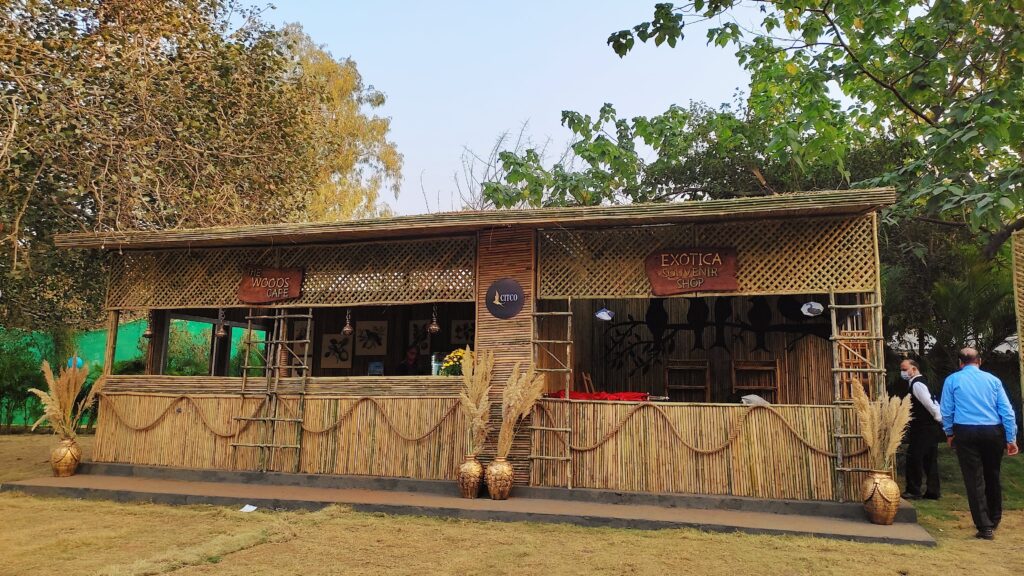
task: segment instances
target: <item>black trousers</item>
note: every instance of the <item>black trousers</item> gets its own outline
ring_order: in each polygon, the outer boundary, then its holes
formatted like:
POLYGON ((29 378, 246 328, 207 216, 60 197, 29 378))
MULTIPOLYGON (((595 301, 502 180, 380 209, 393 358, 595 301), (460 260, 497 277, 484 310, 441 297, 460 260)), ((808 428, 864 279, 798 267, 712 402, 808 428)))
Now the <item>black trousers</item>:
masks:
POLYGON ((1000 468, 1006 442, 1003 425, 953 425, 954 437, 953 446, 956 452, 965 484, 967 496, 973 520, 978 530, 992 529, 998 526, 1002 513, 1002 495, 1000 477, 1000 468))
POLYGON ((927 479, 925 495, 929 497, 938 498, 940 494, 940 481, 938 467, 938 451, 935 431, 930 429, 920 430, 910 429, 908 436, 908 449, 906 455, 905 475, 906 483, 906 492, 915 495, 921 495, 922 481, 923 476, 927 479))

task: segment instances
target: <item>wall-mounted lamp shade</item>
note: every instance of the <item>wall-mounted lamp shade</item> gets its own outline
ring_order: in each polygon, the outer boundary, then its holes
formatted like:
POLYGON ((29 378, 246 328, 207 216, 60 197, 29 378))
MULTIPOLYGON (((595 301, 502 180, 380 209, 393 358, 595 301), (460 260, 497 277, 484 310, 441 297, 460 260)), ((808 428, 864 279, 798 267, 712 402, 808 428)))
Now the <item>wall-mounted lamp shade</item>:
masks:
POLYGON ((611 311, 606 308, 602 308, 595 313, 595 317, 601 320, 606 321, 610 321, 614 318, 615 312, 611 311))
POLYGON ((806 303, 801 306, 801 312, 805 315, 810 317, 814 317, 818 316, 822 314, 824 310, 824 306, 817 302, 811 301, 806 303))

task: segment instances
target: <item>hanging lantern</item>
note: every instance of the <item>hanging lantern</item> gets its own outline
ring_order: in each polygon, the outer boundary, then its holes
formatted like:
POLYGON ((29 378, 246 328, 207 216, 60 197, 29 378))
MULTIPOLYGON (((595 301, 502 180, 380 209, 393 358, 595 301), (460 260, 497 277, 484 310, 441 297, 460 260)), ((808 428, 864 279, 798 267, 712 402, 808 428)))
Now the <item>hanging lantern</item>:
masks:
POLYGON ((218 339, 223 338, 228 335, 225 326, 225 313, 224 309, 219 309, 218 314, 218 327, 215 333, 215 335, 218 339))
POLYGON ((344 326, 342 330, 342 334, 346 336, 350 336, 354 333, 354 329, 351 323, 351 309, 346 309, 346 321, 344 326))
POLYGON ((149 339, 153 337, 153 333, 152 329, 153 319, 154 315, 152 310, 147 310, 147 322, 145 330, 142 335, 142 337, 149 339))
POLYGON ((427 332, 432 335, 437 334, 441 331, 441 328, 437 321, 437 308, 436 303, 433 307, 432 321, 427 327, 427 332))

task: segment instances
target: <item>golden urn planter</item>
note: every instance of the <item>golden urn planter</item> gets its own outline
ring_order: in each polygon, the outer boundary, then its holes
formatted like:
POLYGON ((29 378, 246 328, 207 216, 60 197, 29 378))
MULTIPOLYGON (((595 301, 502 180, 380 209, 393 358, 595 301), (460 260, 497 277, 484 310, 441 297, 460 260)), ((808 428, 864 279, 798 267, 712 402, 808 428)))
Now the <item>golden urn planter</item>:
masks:
POLYGON ((81 460, 81 450, 74 439, 65 439, 60 441, 59 445, 51 451, 51 466, 55 477, 66 477, 74 475, 81 460))
POLYGON ((899 507, 901 497, 899 485, 894 481, 888 471, 874 471, 869 473, 862 484, 862 499, 865 511, 872 523, 883 525, 889 525, 893 523, 899 507))
POLYGON ((486 467, 485 479, 490 497, 495 500, 503 500, 508 498, 512 487, 514 476, 514 471, 512 465, 504 458, 497 458, 486 467))
POLYGON ((479 495, 480 486, 484 471, 483 467, 473 454, 467 454, 466 461, 459 466, 457 478, 460 494, 463 498, 474 499, 479 495))

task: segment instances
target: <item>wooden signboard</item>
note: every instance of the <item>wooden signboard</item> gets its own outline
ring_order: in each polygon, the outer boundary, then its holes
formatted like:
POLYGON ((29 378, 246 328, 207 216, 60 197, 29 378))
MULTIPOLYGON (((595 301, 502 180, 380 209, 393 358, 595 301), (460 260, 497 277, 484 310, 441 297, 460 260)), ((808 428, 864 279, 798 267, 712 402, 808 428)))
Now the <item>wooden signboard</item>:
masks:
POLYGON ((654 252, 645 259, 645 269, 650 282, 653 296, 666 296, 692 292, 703 292, 732 291, 738 288, 736 278, 736 252, 734 248, 679 248, 654 252))
POLYGON ((304 271, 300 268, 285 268, 281 269, 269 268, 250 268, 243 276, 238 289, 238 297, 243 303, 256 304, 264 304, 299 298, 301 294, 304 271))

